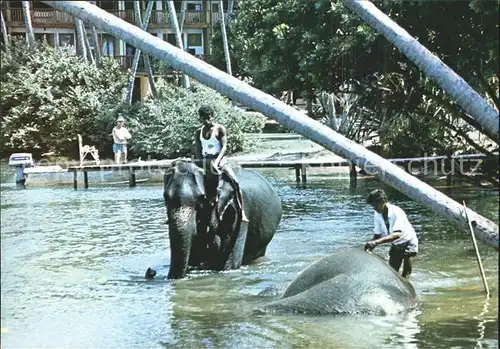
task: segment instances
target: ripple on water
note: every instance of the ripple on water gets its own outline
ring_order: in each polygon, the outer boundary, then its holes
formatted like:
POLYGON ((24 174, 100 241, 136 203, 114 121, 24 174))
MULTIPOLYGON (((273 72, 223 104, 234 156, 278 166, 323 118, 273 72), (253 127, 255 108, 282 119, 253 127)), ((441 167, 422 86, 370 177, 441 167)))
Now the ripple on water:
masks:
MULTIPOLYGON (((255 313, 255 309, 266 302, 280 296, 290 281, 314 261, 338 249, 361 245, 371 237, 373 214, 363 201, 366 194, 380 184, 367 180, 359 181, 358 188, 349 190, 348 180, 311 176, 307 189, 293 186, 294 177, 277 177, 272 180, 283 201, 283 219, 278 232, 268 248, 266 258, 237 270, 219 273, 195 271, 184 280, 172 281, 164 279, 169 267, 170 252, 161 186, 117 187, 97 187, 75 191, 69 188, 30 188, 21 192, 9 187, 1 187, 2 287, 2 326, 10 330, 2 336, 2 347, 128 347, 281 348, 317 347, 338 348, 376 348, 473 347, 479 335, 477 328, 481 319, 486 321, 482 348, 493 348, 498 334, 498 312, 496 308, 498 275, 498 253, 482 247, 481 252, 489 283, 494 295, 488 310, 482 314, 482 286, 468 235, 458 232, 433 212, 388 189, 393 200, 409 213, 410 220, 415 223, 421 241, 420 252, 415 261, 412 279, 422 304, 413 312, 384 317, 321 317, 296 315, 282 316, 255 313), (142 276, 149 265, 160 271, 155 281, 145 281, 142 276)), ((494 217, 499 197, 476 197, 467 191, 469 206, 488 208, 494 217)), ((380 246, 374 251, 385 258, 389 247, 380 246)), ((454 199, 459 200, 462 194, 458 191, 454 199)))

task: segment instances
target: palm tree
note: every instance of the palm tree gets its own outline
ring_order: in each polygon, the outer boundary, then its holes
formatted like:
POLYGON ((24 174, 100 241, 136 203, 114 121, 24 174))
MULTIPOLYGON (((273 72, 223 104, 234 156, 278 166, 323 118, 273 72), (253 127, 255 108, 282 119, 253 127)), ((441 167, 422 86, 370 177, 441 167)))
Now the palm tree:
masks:
POLYGON ((232 75, 231 63, 229 50, 226 31, 224 15, 223 2, 224 1, 220 0, 219 3, 219 9, 220 19, 221 31, 223 42, 223 47, 225 56, 227 73, 230 75, 232 75))
MULTIPOLYGON (((141 51, 140 49, 136 48, 133 59, 132 63, 131 72, 128 85, 126 97, 126 101, 130 106, 132 103, 132 98, 135 79, 140 57, 141 51)), ((144 21, 141 20, 140 7, 139 1, 133 1, 134 11, 136 19, 136 23, 144 32, 147 28, 152 10, 155 1, 149 1, 145 12, 144 21)), ((148 65, 151 76, 150 77, 148 73, 148 79, 150 82, 150 87, 154 82, 152 74, 150 65, 148 65)), ((154 95, 156 95, 156 90, 153 86, 154 95)), ((148 62, 149 64, 149 56, 147 56, 148 62)))
POLYGON ((30 8, 29 9, 30 3, 29 5, 30 1, 22 1, 23 14, 25 22, 26 34, 27 41, 29 46, 33 45, 35 41, 35 39, 31 21, 30 8))
POLYGON ((228 0, 228 6, 226 18, 226 22, 229 26, 230 18, 230 17, 233 11, 234 5, 234 0, 228 0))
POLYGON ((182 35, 184 27, 185 18, 185 14, 187 6, 187 1, 182 1, 181 6, 180 14, 179 25, 181 35, 182 35))
POLYGON ((0 8, 1 26, 4 43, 5 48, 6 52, 9 52, 10 48, 10 42, 7 30, 6 25, 3 14, 3 10, 1 9, 0 8))
MULTIPOLYGON (((180 30, 178 23, 177 17, 173 0, 168 0, 167 3, 169 18, 173 28, 174 28, 174 32, 176 40, 177 47, 182 50, 184 50, 183 43, 180 30)), ((184 88, 189 88, 190 84, 189 77, 183 71, 183 84, 184 88)))
POLYGON ((95 65, 96 63, 94 56, 92 52, 88 36, 84 25, 82 21, 82 32, 86 49, 87 54, 90 59, 91 63, 95 65))
MULTIPOLYGON (((144 53, 143 58, 146 73, 148 77, 148 81, 150 86, 153 97, 156 98, 158 94, 156 88, 149 56, 147 53, 144 53)), ((145 16, 143 21, 140 25, 145 31, 149 22, 150 15, 152 11, 152 7, 151 5, 151 10, 149 10, 149 16, 148 13, 149 4, 155 2, 150 0, 146 9, 145 16)), ((137 16, 140 22, 141 15, 139 9, 137 9, 137 16)))
MULTIPOLYGON (((382 181, 415 200, 424 204, 442 215, 469 235, 470 233, 463 206, 390 162, 343 136, 317 121, 309 118, 301 112, 273 97, 233 77, 152 35, 146 32, 136 30, 135 26, 126 22, 87 2, 55 1, 42 1, 64 12, 80 18, 142 50, 161 60, 167 61, 173 68, 181 70, 227 97, 241 103, 274 119, 283 126, 296 132, 328 149, 334 153, 350 161, 367 172, 376 174, 382 181)), ((469 209, 466 210, 471 220, 476 222, 475 231, 477 238, 499 249, 498 226, 493 222, 469 209)))
POLYGON ((98 34, 96 29, 95 26, 92 26, 92 34, 93 42, 95 49, 96 63, 100 61, 101 57, 101 52, 99 44, 98 34))
POLYGON ((441 87, 444 91, 452 96, 459 105, 483 127, 485 133, 495 142, 499 143, 499 115, 497 110, 492 106, 474 90, 458 75, 433 54, 422 45, 406 31, 393 21, 369 1, 351 0, 343 0, 344 5, 356 13, 366 21, 370 26, 383 35, 406 55, 411 60, 441 87))
POLYGON ((80 50, 80 53, 84 60, 87 61, 87 52, 85 44, 84 34, 83 30, 84 30, 83 26, 83 22, 80 18, 75 18, 77 36, 77 40, 78 46, 80 50))

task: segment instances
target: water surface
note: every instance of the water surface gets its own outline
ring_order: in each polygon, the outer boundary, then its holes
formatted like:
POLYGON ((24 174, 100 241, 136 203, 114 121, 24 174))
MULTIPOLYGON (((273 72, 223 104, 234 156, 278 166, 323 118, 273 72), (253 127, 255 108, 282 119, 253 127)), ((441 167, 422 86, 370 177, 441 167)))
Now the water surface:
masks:
MULTIPOLYGON (((498 348, 498 253, 480 242, 480 251, 493 298, 485 305, 482 285, 470 236, 453 228, 442 218, 423 206, 388 188, 390 199, 404 209, 417 230, 420 241, 420 252, 415 262, 412 280, 421 301, 420 307, 410 313, 383 317, 350 317, 256 314, 253 309, 279 296, 289 282, 312 262, 334 251, 348 247, 360 246, 371 237, 373 213, 363 202, 369 190, 382 186, 377 180, 361 179, 357 189, 350 189, 348 179, 323 175, 309 176, 307 187, 297 187, 291 171, 262 171, 277 189, 283 201, 284 214, 280 228, 267 250, 267 257, 259 263, 224 273, 193 273, 188 278, 172 282, 164 279, 169 265, 169 245, 161 185, 140 185, 131 189, 123 185, 95 185, 87 190, 74 191, 69 187, 29 188, 20 191, 6 184, 1 187, 1 287, 2 348, 45 347, 240 348, 498 348), (147 266, 157 266, 161 275, 154 281, 144 281, 143 276, 147 266)), ((458 184, 445 192, 457 200, 466 200, 469 207, 498 222, 498 196, 458 184)), ((379 246, 375 251, 382 256, 386 255, 389 246, 379 246)))

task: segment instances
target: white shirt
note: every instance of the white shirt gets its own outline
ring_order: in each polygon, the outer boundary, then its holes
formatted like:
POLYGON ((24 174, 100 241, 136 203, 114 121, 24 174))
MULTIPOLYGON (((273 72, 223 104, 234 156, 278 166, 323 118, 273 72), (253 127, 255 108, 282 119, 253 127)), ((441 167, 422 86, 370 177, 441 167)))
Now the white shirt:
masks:
POLYGON ((131 139, 131 135, 128 130, 124 127, 122 126, 121 128, 115 127, 113 129, 113 139, 115 144, 127 144, 127 139, 131 139))
POLYGON ((388 209, 389 232, 387 229, 383 215, 375 211, 374 214, 374 233, 378 235, 385 236, 389 235, 397 231, 401 231, 401 237, 391 243, 394 245, 399 245, 408 244, 409 252, 418 252, 418 241, 415 230, 409 221, 404 211, 399 207, 388 202, 386 205, 388 209))
POLYGON ((203 126, 200 130, 200 141, 202 150, 202 154, 203 156, 210 155, 215 155, 219 154, 222 148, 221 142, 217 139, 215 135, 216 125, 214 125, 209 139, 208 140, 203 137, 203 126))

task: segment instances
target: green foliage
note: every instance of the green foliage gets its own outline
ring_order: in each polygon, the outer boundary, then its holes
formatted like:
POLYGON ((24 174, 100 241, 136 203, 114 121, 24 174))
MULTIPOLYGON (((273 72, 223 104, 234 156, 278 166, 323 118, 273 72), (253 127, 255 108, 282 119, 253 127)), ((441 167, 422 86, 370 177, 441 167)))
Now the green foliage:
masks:
MULTIPOLYGON (((213 34, 211 39, 210 44, 211 53, 209 57, 208 63, 212 65, 225 72, 227 71, 225 57, 223 46, 222 33, 220 25, 213 28, 213 34)), ((231 65, 233 76, 242 77, 246 74, 245 73, 240 65, 240 61, 235 54, 235 47, 236 37, 231 25, 226 28, 226 32, 228 39, 228 43, 230 55, 231 65)))
POLYGON ((214 121, 227 127, 228 153, 241 151, 250 145, 243 134, 261 132, 265 124, 265 117, 259 116, 247 117, 243 111, 233 106, 229 100, 216 92, 201 85, 194 85, 189 90, 169 84, 159 79, 157 83, 158 99, 150 99, 142 103, 138 103, 132 107, 120 106, 109 112, 114 116, 121 114, 126 118, 126 124, 133 137, 131 149, 135 155, 146 158, 150 156, 154 158, 172 158, 193 155, 194 131, 201 126, 199 121, 198 110, 201 105, 208 104, 214 108, 214 121))
POLYGON ((2 127, 1 142, 3 155, 19 151, 28 151, 37 156, 45 152, 53 152, 58 155, 77 155, 78 151, 77 134, 81 134, 85 141, 90 141, 101 149, 110 142, 111 125, 114 121, 101 116, 101 112, 121 102, 123 88, 126 86, 126 76, 112 58, 103 59, 99 68, 87 62, 75 55, 72 49, 52 48, 45 42, 38 42, 35 47, 29 49, 23 41, 14 41, 10 53, 2 52, 1 59, 1 90, 2 127))
MULTIPOLYGON (((361 142, 360 134, 379 133, 381 145, 388 150, 387 156, 417 156, 432 152, 445 153, 452 151, 482 151, 483 145, 472 139, 470 134, 479 126, 462 121, 463 110, 447 96, 439 92, 439 87, 425 76, 416 65, 384 37, 373 30, 355 13, 345 8, 340 0, 289 0, 248 0, 240 3, 231 23, 229 41, 232 48, 233 65, 238 64, 238 76, 247 78, 258 88, 277 96, 283 91, 302 91, 305 98, 317 101, 310 110, 310 116, 331 124, 333 117, 319 97, 324 94, 347 95, 356 102, 348 111, 354 115, 346 120, 355 120, 355 124, 346 126, 353 132, 345 134, 361 142)), ((374 2, 382 11, 460 75, 492 104, 499 106, 499 51, 498 2, 477 0, 428 2, 399 0, 395 1, 374 2)), ((345 106, 335 105, 336 111, 341 113, 345 106)))
MULTIPOLYGON (((230 25, 228 38, 235 63, 239 68, 236 75, 250 77, 255 86, 271 94, 277 94, 285 90, 302 91, 317 90, 336 91, 340 85, 356 71, 361 71, 367 51, 363 48, 374 40, 377 35, 354 16, 349 16, 347 10, 341 5, 332 8, 329 2, 316 2, 308 0, 279 1, 271 0, 249 0, 238 3, 238 9, 234 14, 230 25)), ((219 59, 223 63, 223 52, 219 59)))

